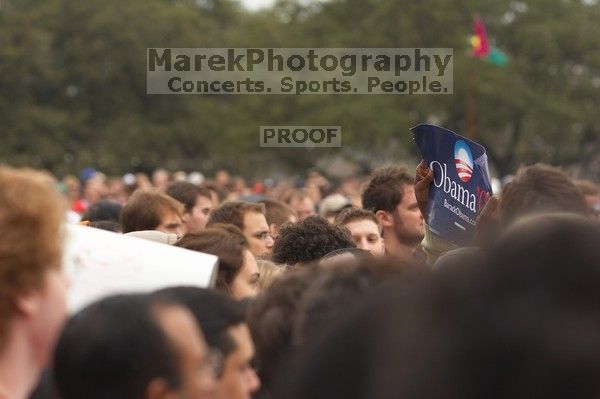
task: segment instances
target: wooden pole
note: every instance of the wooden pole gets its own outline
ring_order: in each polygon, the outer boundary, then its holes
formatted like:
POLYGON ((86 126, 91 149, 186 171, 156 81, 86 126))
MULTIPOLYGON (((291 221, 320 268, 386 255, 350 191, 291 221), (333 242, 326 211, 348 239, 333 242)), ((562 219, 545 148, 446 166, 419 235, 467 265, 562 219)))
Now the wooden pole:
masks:
POLYGON ((475 91, 476 81, 475 70, 476 72, 475 64, 476 60, 473 58, 468 61, 467 75, 466 110, 466 130, 465 135, 469 138, 475 140, 476 138, 476 110, 475 91))

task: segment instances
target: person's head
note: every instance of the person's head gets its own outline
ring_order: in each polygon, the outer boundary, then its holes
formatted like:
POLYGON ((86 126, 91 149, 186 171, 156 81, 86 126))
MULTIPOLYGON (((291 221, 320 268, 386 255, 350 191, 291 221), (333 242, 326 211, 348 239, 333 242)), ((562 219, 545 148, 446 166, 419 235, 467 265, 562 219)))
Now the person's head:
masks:
POLYGON ((384 243, 381 234, 381 225, 378 219, 373 212, 358 208, 347 208, 340 212, 334 220, 334 224, 340 226, 347 228, 351 232, 352 239, 358 248, 371 252, 374 256, 383 255, 385 250, 384 243))
POLYGON ((231 224, 239 228, 246 237, 250 245, 250 249, 253 254, 258 257, 270 257, 273 245, 273 239, 270 234, 268 225, 265 216, 265 209, 263 204, 253 203, 241 201, 232 201, 225 203, 213 210, 207 223, 207 228, 217 223, 224 224, 231 224))
POLYGON ((286 372, 285 368, 292 350, 292 341, 294 322, 301 297, 318 271, 312 267, 296 268, 288 271, 274 282, 270 287, 251 304, 248 314, 248 322, 256 348, 256 363, 257 371, 262 383, 263 390, 268 394, 276 383, 280 380, 281 374, 286 372))
POLYGON ((320 201, 318 206, 319 210, 319 215, 323 217, 331 223, 333 223, 337 215, 345 209, 351 207, 352 203, 349 198, 339 193, 335 193, 328 196, 324 198, 320 201))
MULTIPOLYGON (((518 219, 508 227, 491 247, 490 263, 494 264, 498 268, 516 268, 520 265, 526 264, 529 270, 542 274, 546 269, 549 273, 548 278, 556 278, 558 282, 561 277, 561 268, 568 269, 575 268, 569 273, 576 273, 579 267, 592 268, 594 263, 593 259, 600 261, 600 253, 595 247, 594 240, 600 238, 600 226, 582 214, 566 211, 556 212, 535 213, 523 216, 518 219)), ((513 270, 514 274, 526 272, 513 270)), ((497 270, 503 273, 509 270, 497 270)), ((533 284, 533 276, 527 276, 532 279, 533 284)))
POLYGON ((260 202, 263 203, 265 207, 265 215, 272 238, 276 239, 279 233, 280 227, 286 223, 295 223, 298 219, 294 210, 288 205, 280 201, 270 199, 266 199, 260 202))
POLYGON ((316 214, 315 204, 312 198, 305 192, 300 190, 296 190, 288 197, 287 202, 291 208, 295 211, 298 219, 300 220, 312 215, 316 214))
POLYGON ((129 199, 123 208, 121 214, 120 221, 123 233, 127 233, 135 231, 156 230, 166 233, 173 233, 180 237, 185 233, 185 228, 182 221, 182 210, 183 206, 176 200, 166 195, 155 190, 137 190, 129 199))
POLYGON ((216 184, 220 186, 227 186, 230 182, 231 178, 229 173, 227 170, 221 169, 216 172, 215 177, 215 184, 216 184))
POLYGON ((270 287, 275 280, 282 276, 285 271, 285 266, 281 266, 276 264, 271 261, 264 259, 258 259, 257 263, 260 274, 259 285, 262 291, 263 291, 270 287))
POLYGON ((226 188, 217 184, 213 182, 204 182, 201 187, 205 188, 210 192, 213 203, 213 207, 217 207, 227 198, 229 194, 226 188))
POLYGON ((365 250, 354 247, 349 248, 344 248, 335 250, 325 255, 318 263, 319 267, 331 268, 336 267, 354 266, 363 260, 373 260, 371 253, 365 250))
MULTIPOLYGON (((527 215, 518 219, 492 244, 486 259, 461 272, 451 271, 436 289, 436 299, 424 303, 428 310, 427 319, 417 323, 415 335, 434 330, 438 332, 421 341, 415 346, 434 348, 421 359, 413 385, 395 386, 395 392, 387 392, 392 397, 401 397, 412 388, 426 381, 431 384, 429 388, 419 387, 421 393, 430 390, 463 398, 488 397, 490 392, 511 392, 510 397, 535 398, 561 397, 586 398, 600 392, 600 347, 592 337, 600 335, 600 268, 600 252, 596 249, 600 238, 600 226, 582 214, 563 213, 527 215), (467 396, 459 387, 473 387, 467 396), (435 367, 425 366, 428 360, 435 359, 435 367), (475 370, 487 370, 482 374, 476 374, 475 370)), ((411 339, 401 333, 399 340, 411 339)), ((401 323, 393 332, 400 330, 401 323)))
POLYGON ((341 227, 332 225, 323 218, 318 216, 310 216, 296 223, 283 226, 273 248, 273 262, 291 266, 298 264, 305 264, 319 259, 328 253, 337 249, 355 247, 348 231, 341 227))
POLYGON ((492 397, 533 398, 593 398, 600 390, 600 347, 596 338, 600 333, 600 252, 596 249, 600 238, 600 225, 581 215, 530 215, 514 223, 488 250, 484 261, 432 273, 429 278, 415 284, 396 286, 385 295, 372 297, 363 307, 334 327, 329 334, 310 350, 305 359, 295 368, 297 379, 288 385, 293 393, 284 397, 323 399, 374 399, 410 397, 475 399, 492 397))
POLYGON ((86 211, 81 218, 82 221, 96 222, 103 221, 109 221, 118 222, 119 220, 122 207, 121 205, 109 200, 101 200, 89 206, 86 211))
POLYGON ((500 220, 505 227, 521 216, 536 213, 564 211, 582 214, 588 214, 588 208, 583 196, 567 175, 558 168, 543 164, 537 164, 520 168, 512 181, 503 187, 500 198, 499 209, 500 220))
MULTIPOLYGON (((344 262, 332 265, 319 271, 302 294, 294 323, 294 343, 297 348, 302 348, 315 341, 326 331, 332 320, 338 318, 354 305, 360 303, 372 289, 379 288, 401 279, 407 284, 429 273, 428 269, 416 265, 399 263, 395 258, 373 258, 368 252, 358 249, 354 249, 355 253, 345 252, 356 256, 354 262, 344 262)), ((333 258, 340 255, 332 255, 332 257, 324 258, 320 263, 333 258)))
POLYGON ((97 202, 102 199, 106 192, 106 186, 103 180, 103 176, 96 172, 94 176, 84 181, 82 191, 83 189, 82 196, 89 204, 93 204, 97 202))
POLYGON ((63 331, 55 352, 53 370, 56 387, 62 399, 134 399, 165 399, 180 397, 201 399, 213 397, 215 386, 213 361, 202 335, 192 315, 184 306, 166 301, 151 300, 148 295, 120 295, 106 298, 87 306, 70 319, 63 331))
POLYGON ((214 208, 210 191, 205 188, 200 187, 188 182, 177 182, 170 185, 166 190, 166 194, 177 200, 184 205, 184 209, 182 219, 188 233, 195 233, 205 228, 210 214, 214 208))
POLYGON ((135 186, 137 189, 141 189, 145 190, 153 188, 152 183, 149 178, 147 174, 140 172, 135 174, 135 186))
POLYGON ((107 231, 109 231, 117 233, 121 233, 121 225, 116 221, 97 221, 93 222, 89 222, 88 226, 91 227, 107 231))
POLYGON ((107 180, 107 191, 106 198, 109 200, 119 204, 123 204, 126 202, 129 195, 128 188, 126 184, 122 178, 112 177, 107 180))
POLYGON ((259 282, 260 275, 255 257, 251 252, 248 241, 244 235, 235 225, 216 224, 195 234, 187 234, 177 242, 176 246, 187 249, 214 255, 219 258, 218 272, 216 286, 227 293, 237 300, 258 295, 260 291, 259 282))
POLYGON ((221 292, 212 290, 193 287, 175 287, 158 291, 155 295, 173 300, 184 305, 192 312, 201 328, 208 344, 212 348, 218 350, 223 359, 221 369, 217 376, 217 398, 222 399, 250 399, 252 394, 260 388, 260 382, 251 364, 254 357, 254 346, 241 306, 221 292))
POLYGON ((169 398, 174 397, 206 399, 214 399, 217 387, 215 383, 216 374, 220 367, 220 363, 215 353, 211 352, 197 323, 190 311, 168 301, 155 300, 152 306, 157 321, 167 338, 176 355, 181 382, 174 392, 159 383, 157 388, 155 388, 156 396, 169 398))
POLYGON ((164 169, 160 168, 154 171, 152 175, 152 183, 153 187, 162 192, 165 191, 170 181, 170 175, 168 171, 164 169))
POLYGON ((72 175, 67 175, 61 180, 66 189, 66 194, 69 201, 71 203, 75 201, 79 198, 80 194, 80 188, 81 184, 78 178, 72 175))
POLYGON ((600 220, 600 188, 597 184, 592 181, 588 180, 576 180, 575 184, 582 194, 585 200, 592 215, 598 220, 600 220))
POLYGON ((423 217, 419 209, 414 192, 414 178, 404 167, 390 166, 375 170, 362 194, 362 204, 364 209, 372 211, 378 217, 383 229, 383 236, 389 251, 392 242, 396 241, 405 246, 416 246, 421 242, 424 236, 424 230, 423 217))
POLYGON ((16 169, 0 166, 0 233, 2 237, 0 241, 0 359, 9 351, 14 352, 18 351, 28 358, 12 359, 17 369, 27 365, 40 368, 48 362, 49 356, 66 316, 66 299, 67 283, 62 271, 63 228, 67 207, 64 197, 50 184, 44 175, 29 169, 16 169))
POLYGON ((237 176, 233 177, 228 185, 230 189, 230 192, 235 193, 241 194, 245 192, 247 189, 247 184, 244 178, 240 176, 237 176))

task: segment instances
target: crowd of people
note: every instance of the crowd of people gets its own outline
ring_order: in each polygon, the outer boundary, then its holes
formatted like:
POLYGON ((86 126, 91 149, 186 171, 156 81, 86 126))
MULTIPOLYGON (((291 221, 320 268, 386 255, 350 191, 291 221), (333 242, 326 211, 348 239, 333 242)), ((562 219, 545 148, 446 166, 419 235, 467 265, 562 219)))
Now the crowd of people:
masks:
POLYGON ((472 244, 462 248, 430 232, 427 223, 428 192, 434 174, 423 163, 411 168, 394 165, 376 169, 368 176, 331 181, 315 170, 299 181, 246 181, 221 170, 210 181, 198 173, 155 171, 151 177, 143 174, 109 177, 92 168, 58 179, 46 172, 0 166, 0 399, 267 399, 518 398, 591 398, 600 396, 600 188, 592 181, 574 180, 557 167, 541 164, 521 167, 497 192, 479 215, 472 244), (199 288, 196 283, 144 293, 124 293, 103 298, 70 315, 67 310, 68 282, 61 268, 65 223, 75 223, 219 257, 215 287, 199 288))

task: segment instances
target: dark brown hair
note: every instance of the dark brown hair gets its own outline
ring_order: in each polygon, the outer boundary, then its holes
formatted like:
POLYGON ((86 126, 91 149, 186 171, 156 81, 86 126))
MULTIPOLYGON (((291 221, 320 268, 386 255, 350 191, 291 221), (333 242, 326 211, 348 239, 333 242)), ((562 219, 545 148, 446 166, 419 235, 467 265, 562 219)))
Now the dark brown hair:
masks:
POLYGON ((166 194, 183 204, 185 212, 191 212, 196 204, 198 196, 202 196, 211 199, 210 191, 206 188, 200 187, 188 182, 177 182, 170 185, 166 190, 166 194))
POLYGON ((355 208, 351 207, 343 210, 337 215, 333 223, 338 226, 344 226, 349 223, 357 221, 366 220, 373 221, 378 227, 381 231, 381 226, 379 221, 375 214, 371 211, 359 208, 355 208))
POLYGON ((207 227, 211 227, 213 225, 218 223, 225 224, 232 224, 242 230, 244 229, 244 217, 245 213, 250 212, 265 214, 265 209, 264 204, 260 204, 241 201, 230 201, 232 202, 227 202, 214 209, 210 215, 207 223, 207 227))
POLYGON ((219 259, 218 273, 216 287, 229 293, 229 287, 243 266, 244 262, 244 250, 249 250, 249 243, 241 231, 236 226, 225 224, 216 224, 197 233, 191 234, 187 234, 174 245, 190 250, 216 255, 219 259))
POLYGON ((285 223, 288 222, 291 216, 296 216, 296 212, 288 205, 280 201, 270 199, 266 199, 260 202, 263 203, 265 207, 265 214, 268 225, 275 224, 278 228, 285 223))
POLYGON ((499 206, 500 217, 503 223, 508 223, 523 215, 534 213, 560 211, 587 214, 588 210, 584 197, 575 185, 563 171, 552 166, 539 163, 534 165, 520 168, 514 179, 503 188, 499 206))
POLYGON ((304 264, 318 260, 330 252, 339 249, 356 247, 348 230, 339 226, 335 226, 322 217, 314 215, 306 218, 297 223, 284 225, 281 230, 273 246, 273 261, 280 264, 293 265, 300 263, 304 264))
POLYGON ((210 181, 207 181, 201 185, 201 187, 206 189, 210 192, 214 192, 217 195, 219 202, 223 202, 227 197, 229 194, 228 190, 224 187, 222 187, 210 181))
POLYGON ((402 201, 404 188, 407 185, 414 185, 414 177, 410 174, 406 168, 398 166, 389 166, 381 168, 375 170, 371 176, 369 181, 362 195, 362 202, 363 208, 375 212, 381 210, 393 213, 400 202, 402 201))

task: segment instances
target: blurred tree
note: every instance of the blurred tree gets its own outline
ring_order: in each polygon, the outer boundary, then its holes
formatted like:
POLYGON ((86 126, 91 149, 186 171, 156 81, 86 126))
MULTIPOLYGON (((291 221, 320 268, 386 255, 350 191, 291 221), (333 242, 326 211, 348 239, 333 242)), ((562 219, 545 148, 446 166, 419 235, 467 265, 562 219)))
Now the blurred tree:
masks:
POLYGON ((476 106, 476 139, 487 147, 493 168, 501 175, 512 173, 519 164, 540 161, 576 167, 584 174, 600 179, 600 117, 596 111, 600 100, 599 3, 577 0, 550 2, 543 0, 429 0, 425 3, 406 0, 337 0, 309 2, 294 0, 279 0, 273 8, 254 13, 246 12, 236 0, 5 0, 0 3, 0 136, 0 161, 48 168, 61 175, 92 164, 111 174, 162 166, 209 172, 224 166, 246 175, 302 171, 324 159, 341 156, 371 167, 380 162, 417 158, 408 129, 419 122, 434 122, 464 133, 467 90, 471 78, 476 106), (454 94, 418 96, 382 95, 274 95, 166 96, 146 94, 146 49, 150 47, 450 47, 454 49, 454 94), (342 125, 343 145, 342 149, 270 149, 257 147, 259 125, 342 125), (491 41, 510 56, 510 63, 502 69, 468 56, 473 14, 479 14, 485 21, 491 41))

